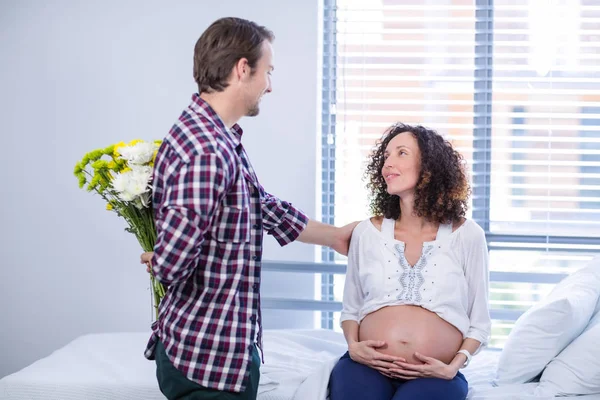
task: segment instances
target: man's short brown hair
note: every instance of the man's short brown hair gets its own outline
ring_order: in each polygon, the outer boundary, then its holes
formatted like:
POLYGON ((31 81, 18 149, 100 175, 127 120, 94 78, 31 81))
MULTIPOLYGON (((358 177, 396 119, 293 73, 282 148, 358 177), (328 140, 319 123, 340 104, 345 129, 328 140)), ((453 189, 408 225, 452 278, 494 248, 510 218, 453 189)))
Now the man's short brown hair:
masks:
POLYGON ((247 58, 249 67, 253 69, 262 55, 262 43, 266 40, 272 43, 274 36, 270 30, 251 21, 239 18, 230 17, 219 19, 211 24, 204 32, 198 40, 195 46, 193 75, 198 87, 199 93, 222 92, 228 85, 227 80, 235 64, 242 58, 247 58))

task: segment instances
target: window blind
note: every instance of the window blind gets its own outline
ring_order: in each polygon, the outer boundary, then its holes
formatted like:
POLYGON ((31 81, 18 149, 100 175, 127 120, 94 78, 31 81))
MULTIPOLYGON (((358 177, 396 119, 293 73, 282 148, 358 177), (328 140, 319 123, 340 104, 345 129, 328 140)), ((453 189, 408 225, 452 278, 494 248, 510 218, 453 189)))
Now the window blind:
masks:
MULTIPOLYGON (((495 319, 492 345, 501 347, 516 317, 546 294, 561 277, 585 265, 600 249, 600 39, 600 6, 589 0, 426 0, 325 0, 323 9, 322 212, 327 222, 340 224, 369 216, 363 175, 368 154, 385 129, 395 122, 426 125, 444 135, 467 158, 473 190, 470 216, 485 229, 490 249, 491 269, 499 279, 491 283, 490 303, 495 319), (503 272, 521 272, 530 282, 502 281, 503 272)), ((323 299, 341 300, 343 277, 323 277, 323 299)), ((337 325, 331 312, 322 319, 331 327, 337 325)), ((325 250, 323 260, 335 261, 335 255, 325 250)))

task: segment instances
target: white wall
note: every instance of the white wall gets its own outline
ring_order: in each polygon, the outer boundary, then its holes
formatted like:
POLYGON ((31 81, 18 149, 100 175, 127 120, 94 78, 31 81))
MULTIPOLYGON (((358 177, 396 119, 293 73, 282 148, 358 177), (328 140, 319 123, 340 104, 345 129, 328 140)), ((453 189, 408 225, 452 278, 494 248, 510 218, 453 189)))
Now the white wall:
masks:
MULTIPOLYGON (((317 1, 270 0, 203 2, 191 0, 169 3, 157 0, 108 1, 100 2, 69 0, 46 2, 35 0, 3 0, 0 4, 0 131, 3 137, 0 170, 2 186, 0 235, 0 377, 14 372, 82 334, 96 332, 148 330, 151 316, 147 274, 138 262, 140 250, 133 236, 123 231, 123 221, 105 211, 101 199, 79 189, 71 169, 85 152, 122 140, 163 138, 196 89, 192 77, 193 45, 201 33, 213 20, 223 16, 239 16, 257 21, 275 31, 276 70, 273 79, 274 92, 264 98, 260 116, 242 121, 245 132, 244 142, 264 187, 315 216, 315 207, 318 32, 317 1)), ((302 288, 301 296, 312 297, 312 276, 301 276, 279 282, 281 276, 264 276, 263 296, 292 294, 302 288)), ((296 243, 282 249, 270 238, 266 242, 265 259, 314 260, 314 247, 296 243)), ((305 325, 313 320, 311 313, 266 312, 264 318, 266 327, 305 325)))

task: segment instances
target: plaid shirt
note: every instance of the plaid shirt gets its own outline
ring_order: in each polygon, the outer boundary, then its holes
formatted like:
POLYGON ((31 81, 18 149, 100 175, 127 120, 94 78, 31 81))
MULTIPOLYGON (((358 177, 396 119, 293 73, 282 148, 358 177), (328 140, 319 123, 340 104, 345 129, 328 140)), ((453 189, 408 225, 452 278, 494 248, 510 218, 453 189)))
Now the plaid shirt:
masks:
POLYGON ((153 359, 157 340, 161 339, 171 363, 191 380, 205 387, 223 391, 241 392, 245 390, 255 338, 262 353, 262 330, 260 306, 260 286, 263 230, 272 235, 282 246, 295 240, 305 228, 308 220, 302 212, 266 192, 259 183, 241 142, 242 130, 236 123, 229 132, 211 107, 195 93, 189 107, 184 111, 163 142, 156 157, 153 181, 153 204, 156 219, 157 237, 152 264, 157 279, 169 288, 160 305, 158 320, 151 325, 153 332, 145 352, 146 358, 153 359))

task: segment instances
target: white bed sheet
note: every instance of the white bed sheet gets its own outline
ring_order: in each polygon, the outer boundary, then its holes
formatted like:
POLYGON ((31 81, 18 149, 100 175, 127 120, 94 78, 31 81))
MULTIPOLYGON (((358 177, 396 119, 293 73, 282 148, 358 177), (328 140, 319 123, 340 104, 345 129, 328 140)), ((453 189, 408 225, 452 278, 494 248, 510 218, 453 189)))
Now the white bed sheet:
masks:
MULTIPOLYGON (((113 400, 153 400, 164 399, 157 386, 155 375, 155 363, 143 358, 143 350, 149 337, 149 333, 111 333, 86 335, 76 339, 61 349, 21 370, 0 380, 0 399, 15 400, 113 400)), ((265 363, 261 368, 261 376, 258 400, 318 400, 323 393, 322 387, 326 386, 329 371, 337 360, 347 349, 342 335, 328 330, 265 330, 265 363), (315 397, 317 386, 319 395, 315 397)), ((511 400, 544 399, 533 396, 536 383, 503 387, 493 387, 491 383, 500 352, 486 350, 474 358, 471 365, 464 372, 469 382, 469 400, 511 400)), ((600 400, 599 394, 560 399, 600 400)))
MULTIPOLYGON (((157 385, 155 373, 155 363, 144 358, 143 351, 150 336, 149 332, 136 333, 112 333, 83 335, 44 358, 15 373, 0 379, 0 399, 15 400, 160 400, 164 399, 157 385)), ((331 338, 339 339, 338 334, 324 330, 266 330, 264 334, 266 364, 262 365, 258 400, 291 400, 298 387, 319 362, 343 352, 343 344, 331 342, 331 338)))

